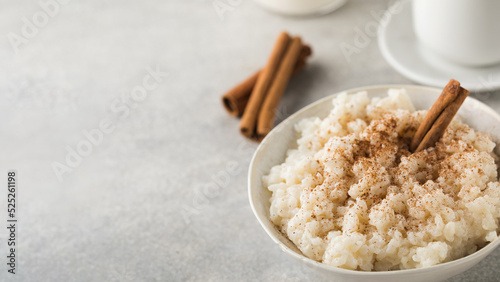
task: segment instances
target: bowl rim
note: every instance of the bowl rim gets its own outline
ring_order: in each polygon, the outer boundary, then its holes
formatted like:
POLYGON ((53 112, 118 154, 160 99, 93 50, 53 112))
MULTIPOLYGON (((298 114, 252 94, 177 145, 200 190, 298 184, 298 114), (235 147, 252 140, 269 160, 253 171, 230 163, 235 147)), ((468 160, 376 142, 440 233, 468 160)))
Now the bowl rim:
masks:
MULTIPOLYGON (((299 254, 292 250, 278 238, 274 236, 271 230, 265 225, 264 220, 270 220, 267 218, 261 217, 257 211, 254 203, 255 200, 252 194, 254 183, 252 177, 257 170, 255 167, 256 161, 256 157, 262 148, 268 143, 273 132, 278 132, 297 116, 313 107, 331 100, 336 96, 342 93, 354 93, 362 91, 384 90, 395 89, 409 89, 433 92, 440 94, 442 89, 431 87, 415 85, 395 84, 384 84, 382 85, 372 85, 353 88, 331 94, 307 105, 294 113, 288 117, 279 124, 264 138, 255 151, 251 160, 248 173, 248 195, 251 208, 253 213, 261 226, 272 240, 287 254, 311 266, 320 268, 324 270, 346 275, 373 276, 380 276, 410 274, 418 274, 450 268, 456 265, 461 264, 474 259, 492 251, 500 244, 500 238, 496 239, 474 253, 458 259, 442 263, 428 267, 411 269, 382 271, 371 271, 349 270, 328 265, 309 258, 302 254, 299 254)), ((472 97, 467 98, 489 114, 495 117, 500 123, 500 115, 490 107, 484 103, 472 97)))

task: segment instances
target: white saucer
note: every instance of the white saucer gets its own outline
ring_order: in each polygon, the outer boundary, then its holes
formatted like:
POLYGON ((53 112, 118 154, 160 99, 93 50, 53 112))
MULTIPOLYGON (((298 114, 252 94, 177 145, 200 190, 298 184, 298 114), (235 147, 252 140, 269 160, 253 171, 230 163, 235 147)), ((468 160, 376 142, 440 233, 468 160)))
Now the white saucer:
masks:
POLYGON ((401 12, 396 14, 390 14, 384 24, 380 24, 378 34, 378 43, 382 54, 389 64, 397 71, 406 77, 418 83, 443 88, 451 78, 458 80, 463 87, 471 91, 492 91, 500 88, 500 65, 480 68, 467 67, 454 64, 437 57, 433 54, 429 52, 422 46, 417 41, 412 25, 412 9, 410 0, 398 2, 403 5, 401 12))

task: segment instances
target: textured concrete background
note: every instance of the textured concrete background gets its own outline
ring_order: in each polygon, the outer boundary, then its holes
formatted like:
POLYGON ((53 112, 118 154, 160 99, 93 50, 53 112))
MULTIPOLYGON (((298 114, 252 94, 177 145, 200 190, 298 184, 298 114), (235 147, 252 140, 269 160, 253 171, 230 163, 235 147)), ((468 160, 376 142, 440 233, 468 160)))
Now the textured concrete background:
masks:
MULTIPOLYGON (((200 0, 182 1, 149 1, 113 0, 71 1, 58 7, 45 21, 39 1, 0 1, 0 125, 1 139, 0 186, 0 226, 6 223, 6 171, 13 168, 18 170, 18 192, 17 275, 9 275, 5 264, 7 229, 0 228, 0 281, 7 281, 293 281, 322 280, 311 271, 289 258, 268 238, 255 219, 248 203, 246 181, 248 164, 256 145, 242 138, 238 132, 239 121, 228 116, 221 107, 220 97, 223 92, 264 64, 277 35, 282 29, 301 36, 314 47, 314 54, 307 68, 290 83, 281 106, 281 116, 285 117, 317 99, 348 88, 377 84, 412 83, 393 70, 381 57, 374 37, 370 37, 364 48, 347 60, 338 47, 343 42, 354 45, 355 27, 363 28, 374 19, 372 13, 388 8, 388 1, 351 1, 335 13, 317 18, 287 18, 268 13, 251 1, 200 0), (144 79, 150 75, 148 68, 161 72, 157 83, 144 93, 139 91, 144 79), (218 13, 212 4, 218 2, 239 4, 222 14, 218 13), (106 122, 113 124, 114 131, 105 133, 99 128, 106 122), (71 155, 74 149, 85 153, 79 158, 71 155), (55 164, 62 174, 60 181, 53 169, 55 164), (94 135, 94 144, 88 143, 88 132, 94 135)), ((482 263, 451 281, 496 281, 500 276, 500 249, 482 263)), ((500 97, 498 92, 475 95, 500 111, 500 97)))

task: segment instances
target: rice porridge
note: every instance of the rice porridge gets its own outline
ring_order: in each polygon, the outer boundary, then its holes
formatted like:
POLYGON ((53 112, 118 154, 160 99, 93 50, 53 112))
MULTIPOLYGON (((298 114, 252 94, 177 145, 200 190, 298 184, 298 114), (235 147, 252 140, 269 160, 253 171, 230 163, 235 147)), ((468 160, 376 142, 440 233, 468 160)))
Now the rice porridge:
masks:
POLYGON ((487 134, 475 131, 455 117, 436 146, 413 154, 409 151, 408 146, 426 111, 415 111, 413 105, 403 89, 391 89, 385 98, 369 98, 365 92, 349 95, 343 93, 333 98, 333 109, 325 119, 308 118, 297 123, 295 127, 299 135, 296 148, 288 150, 285 162, 272 168, 263 179, 264 185, 272 192, 270 212, 271 220, 302 252, 305 256, 328 265, 353 270, 374 271, 420 268, 434 265, 462 257, 472 253, 497 238, 498 222, 500 215, 500 184, 497 177, 496 156, 493 152, 495 144, 487 134))

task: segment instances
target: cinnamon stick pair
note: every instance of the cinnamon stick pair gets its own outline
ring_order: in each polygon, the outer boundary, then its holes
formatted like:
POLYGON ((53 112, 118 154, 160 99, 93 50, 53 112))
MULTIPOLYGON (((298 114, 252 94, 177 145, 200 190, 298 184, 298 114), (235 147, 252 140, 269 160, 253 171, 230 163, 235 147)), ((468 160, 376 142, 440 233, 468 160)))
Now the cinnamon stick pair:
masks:
POLYGON ((442 136, 445 130, 449 125, 470 92, 467 90, 461 87, 459 82, 453 79, 451 79, 424 118, 412 140, 410 146, 410 150, 414 152, 418 152, 434 145, 442 136))
POLYGON ((243 135, 256 141, 260 141, 269 133, 273 126, 275 115, 279 102, 292 75, 297 72, 305 66, 307 57, 311 55, 312 51, 310 47, 303 44, 300 37, 292 37, 284 31, 279 36, 271 55, 265 67, 238 85, 223 96, 223 104, 226 109, 231 115, 236 116, 242 115, 240 130, 243 135))
MULTIPOLYGON (((223 105, 229 114, 236 117, 241 117, 243 114, 251 94, 259 76, 263 69, 261 69, 224 94, 222 98, 223 105)), ((303 45, 299 59, 295 66, 293 74, 294 75, 304 68, 306 64, 307 59, 312 53, 311 47, 307 45, 303 45)))

